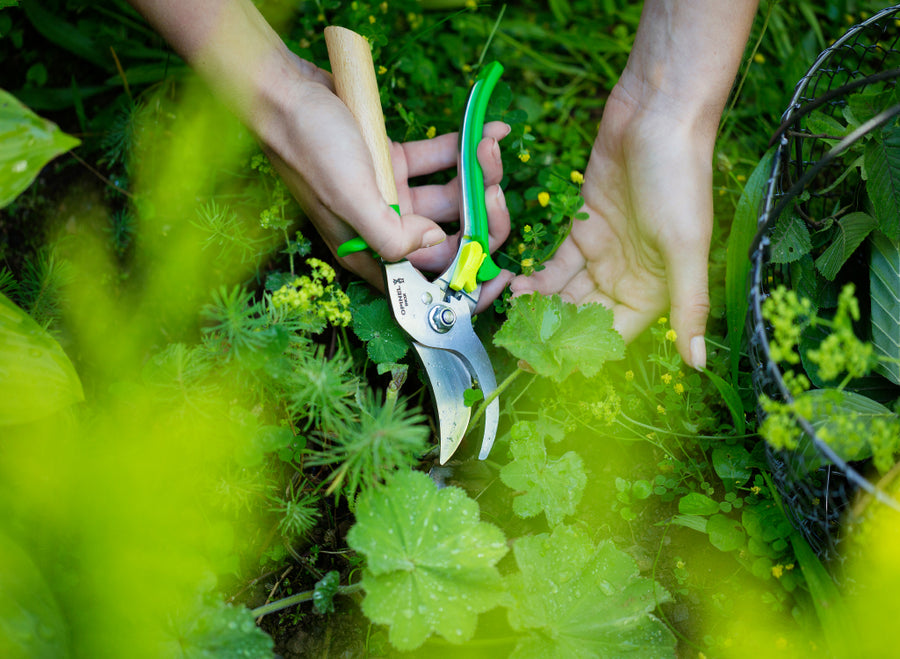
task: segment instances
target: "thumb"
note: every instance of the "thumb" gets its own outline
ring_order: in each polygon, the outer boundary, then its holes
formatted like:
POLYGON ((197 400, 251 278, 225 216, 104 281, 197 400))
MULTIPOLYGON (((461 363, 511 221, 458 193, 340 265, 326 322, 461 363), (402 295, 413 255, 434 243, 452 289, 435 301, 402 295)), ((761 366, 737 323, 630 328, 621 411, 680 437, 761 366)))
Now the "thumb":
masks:
POLYGON ((364 218, 357 225, 357 229, 368 245, 385 260, 396 261, 403 259, 416 250, 441 243, 447 238, 446 234, 434 221, 416 214, 399 215, 392 207, 382 202, 376 211, 366 213, 364 218))

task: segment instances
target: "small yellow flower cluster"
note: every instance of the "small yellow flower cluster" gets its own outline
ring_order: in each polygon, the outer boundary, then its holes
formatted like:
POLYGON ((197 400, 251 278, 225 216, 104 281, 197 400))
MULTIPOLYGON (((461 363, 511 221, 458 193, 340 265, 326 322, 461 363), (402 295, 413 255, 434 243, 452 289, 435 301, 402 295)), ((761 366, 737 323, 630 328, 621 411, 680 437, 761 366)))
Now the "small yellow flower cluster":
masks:
POLYGON ((633 370, 629 370, 625 372, 625 377, 626 381, 633 381, 635 376, 633 370))
POLYGON ((311 267, 311 274, 296 277, 290 284, 286 284, 272 294, 272 304, 277 309, 284 309, 297 313, 308 313, 323 319, 337 326, 347 326, 351 322, 350 301, 347 295, 334 283, 335 271, 330 265, 316 258, 309 258, 306 263, 311 267))
POLYGON ((526 163, 530 160, 530 154, 526 149, 518 154, 518 157, 521 162, 526 163))
POLYGON ((572 170, 570 174, 570 178, 573 183, 580 185, 584 183, 584 177, 582 173, 576 170, 572 170))
POLYGON ((753 61, 758 64, 764 64, 765 62, 765 56, 761 53, 757 52, 753 57, 753 61))
POLYGON ((538 194, 537 199, 541 207, 545 207, 549 204, 550 198, 549 192, 542 191, 538 194))
POLYGON ((478 6, 477 1, 475 0, 466 0, 466 7, 471 10, 476 10, 478 6))
POLYGON ((380 75, 384 75, 388 70, 385 66, 381 65, 378 68, 378 74, 380 75))
POLYGON ((415 12, 409 12, 407 15, 407 22, 409 23, 409 27, 413 30, 419 29, 424 21, 423 15, 414 13, 415 12))
POLYGON ((680 395, 684 393, 685 389, 684 385, 683 384, 679 382, 674 385, 673 389, 674 389, 675 393, 680 395))
POLYGON ((529 268, 533 267, 533 259, 529 258, 528 258, 521 260, 521 265, 523 269, 525 268, 529 268))
POLYGON ((429 139, 433 139, 436 135, 436 127, 433 125, 428 127, 426 131, 426 137, 429 139))
POLYGON ((664 373, 661 377, 663 384, 668 385, 672 382, 673 378, 671 374, 667 373, 664 373))
POLYGON ((665 337, 665 339, 671 342, 675 342, 677 338, 677 334, 674 329, 670 329, 666 332, 665 337))

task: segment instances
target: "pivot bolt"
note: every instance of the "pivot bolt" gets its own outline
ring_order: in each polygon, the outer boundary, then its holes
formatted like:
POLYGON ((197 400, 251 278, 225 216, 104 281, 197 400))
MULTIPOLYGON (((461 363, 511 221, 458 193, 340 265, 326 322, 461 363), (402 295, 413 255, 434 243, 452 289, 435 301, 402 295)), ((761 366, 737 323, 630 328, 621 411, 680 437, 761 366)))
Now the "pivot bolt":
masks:
POLYGON ((446 333, 452 328, 456 321, 456 315, 452 308, 446 306, 436 305, 431 310, 429 314, 429 321, 432 328, 439 333, 446 333))

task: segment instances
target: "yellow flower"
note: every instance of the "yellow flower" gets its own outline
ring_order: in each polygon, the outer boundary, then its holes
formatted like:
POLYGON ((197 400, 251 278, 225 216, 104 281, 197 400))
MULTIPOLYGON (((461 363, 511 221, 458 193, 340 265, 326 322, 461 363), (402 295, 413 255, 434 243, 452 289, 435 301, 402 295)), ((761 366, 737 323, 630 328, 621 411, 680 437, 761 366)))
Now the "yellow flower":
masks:
POLYGON ((432 125, 433 126, 429 126, 426 132, 426 136, 429 140, 430 139, 434 138, 436 134, 436 127, 432 125))
POLYGON ((521 266, 524 268, 529 268, 533 266, 533 259, 529 258, 528 258, 521 260, 521 266))
POLYGON ((523 126, 523 133, 529 133, 532 131, 532 127, 531 126, 526 124, 526 125, 523 126))
POLYGON ((467 0, 466 2, 466 6, 467 8, 472 10, 477 9, 477 4, 476 0, 467 0))
POLYGON ((779 580, 783 575, 784 565, 779 564, 772 567, 771 570, 772 575, 779 580))
POLYGON ((532 228, 531 225, 524 225, 526 226, 522 229, 524 233, 528 233, 532 232, 532 228))
POLYGON ((526 163, 530 160, 530 154, 527 150, 519 153, 518 156, 521 162, 526 163))
POLYGON ((677 338, 677 334, 674 329, 670 329, 666 332, 665 336, 665 339, 671 342, 675 342, 677 338))
POLYGON ((665 325, 668 321, 668 320, 665 316, 658 318, 657 323, 657 324, 661 325, 665 325))
POLYGON ((759 495, 762 489, 758 486, 753 486, 749 489, 751 489, 751 493, 754 495, 759 495))
POLYGON ((582 173, 574 169, 570 174, 570 178, 572 182, 579 185, 584 182, 584 177, 582 173))
POLYGON ((369 15, 368 19, 370 23, 370 24, 374 24, 376 22, 376 18, 372 15, 369 15))
POLYGON ((626 381, 633 381, 634 379, 634 372, 631 370, 629 370, 625 372, 625 377, 626 381))
POLYGON ((381 2, 379 6, 380 9, 382 13, 386 13, 388 10, 388 3, 386 2, 381 2))
POLYGON ((519 243, 517 247, 517 251, 519 255, 520 254, 524 253, 526 247, 524 243, 519 243))
POLYGON ((746 182, 747 178, 744 174, 739 174, 736 176, 736 180, 740 182, 746 182))
POLYGON ((658 405, 657 407, 657 411, 660 415, 664 415, 666 414, 666 410, 665 409, 662 405, 658 405))
POLYGON ((543 191, 539 193, 537 198, 539 203, 542 207, 546 207, 549 204, 550 198, 549 192, 543 191))
POLYGON ((472 68, 469 64, 463 64, 462 69, 463 72, 466 73, 471 72, 472 68))
POLYGON ((761 53, 758 52, 754 55, 753 59, 755 63, 760 64, 764 64, 765 62, 765 56, 761 53))
POLYGON ((674 390, 678 395, 683 394, 685 389, 683 384, 681 383, 676 383, 674 386, 674 390))
POLYGON ((378 68, 378 73, 379 75, 383 75, 388 72, 386 71, 388 70, 385 66, 381 65, 378 68))
POLYGON ((661 376, 661 378, 662 382, 666 385, 670 384, 673 378, 672 378, 671 374, 667 373, 666 373, 661 376))

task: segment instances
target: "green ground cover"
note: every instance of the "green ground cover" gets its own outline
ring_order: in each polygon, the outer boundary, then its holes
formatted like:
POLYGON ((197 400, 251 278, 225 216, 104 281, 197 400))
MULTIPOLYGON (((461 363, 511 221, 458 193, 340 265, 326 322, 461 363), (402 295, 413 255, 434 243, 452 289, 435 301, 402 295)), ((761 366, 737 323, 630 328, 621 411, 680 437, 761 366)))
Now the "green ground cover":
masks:
MULTIPOLYGON (((797 79, 832 38, 882 5, 872 2, 762 2, 715 153, 715 227, 710 262, 709 370, 698 374, 680 361, 666 317, 623 350, 602 307, 577 309, 554 298, 500 300, 476 322, 504 388, 500 433, 489 461, 477 461, 466 446, 443 475, 450 487, 438 490, 424 474, 434 464, 432 403, 407 343, 379 294, 340 271, 252 139, 125 2, 0 1, 0 206, 0 577, 0 656, 242 657, 395 656, 664 657, 838 656, 867 639, 877 654, 898 580, 890 561, 891 525, 871 522, 849 582, 864 585, 873 574, 884 586, 877 598, 844 594, 792 526, 767 469, 747 357, 742 351, 741 270, 730 235, 753 233, 764 174, 757 169, 797 79)), ((331 23, 358 30, 372 42, 389 135, 399 141, 456 131, 470 83, 482 64, 497 59, 506 67, 487 114, 513 126, 502 146, 512 234, 496 260, 503 268, 530 273, 552 254, 580 206, 579 186, 606 96, 626 62, 641 5, 617 0, 554 0, 516 3, 283 1, 257 2, 296 53, 327 67, 322 28, 331 23)), ((893 444, 878 454, 885 472, 894 462, 893 444)))

